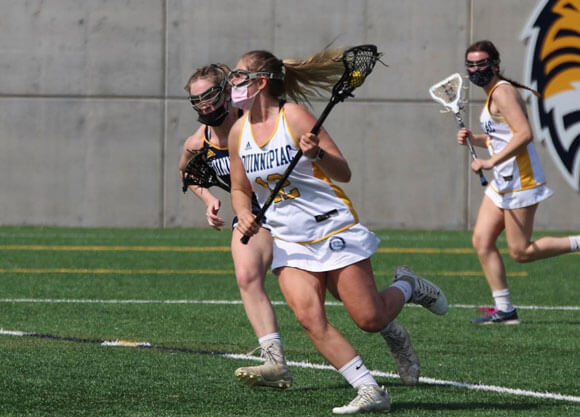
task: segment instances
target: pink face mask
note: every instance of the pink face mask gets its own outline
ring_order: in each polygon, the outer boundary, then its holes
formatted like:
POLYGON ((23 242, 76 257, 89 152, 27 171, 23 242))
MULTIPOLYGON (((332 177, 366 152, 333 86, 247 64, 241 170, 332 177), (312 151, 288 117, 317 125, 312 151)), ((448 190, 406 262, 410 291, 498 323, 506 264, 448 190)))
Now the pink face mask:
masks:
POLYGON ((252 96, 248 97, 248 85, 238 87, 233 85, 231 92, 231 99, 233 106, 241 109, 245 111, 251 109, 256 96, 260 93, 261 90, 257 90, 252 96))

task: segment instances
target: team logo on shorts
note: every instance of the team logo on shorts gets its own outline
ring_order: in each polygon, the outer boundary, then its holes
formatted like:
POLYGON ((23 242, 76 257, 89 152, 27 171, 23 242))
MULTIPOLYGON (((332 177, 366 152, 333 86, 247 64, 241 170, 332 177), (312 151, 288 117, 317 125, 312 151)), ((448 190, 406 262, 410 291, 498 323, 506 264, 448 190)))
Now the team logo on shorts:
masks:
POLYGON ((331 238, 329 242, 329 246, 330 250, 335 251, 339 251, 343 250, 346 246, 346 243, 344 239, 340 237, 336 237, 331 238))
POLYGON ((534 88, 540 93, 541 98, 530 94, 534 127, 541 139, 545 140, 551 155, 565 179, 575 190, 580 192, 580 0, 541 0, 533 13, 522 34, 522 39, 528 41, 525 74, 525 84, 534 88))

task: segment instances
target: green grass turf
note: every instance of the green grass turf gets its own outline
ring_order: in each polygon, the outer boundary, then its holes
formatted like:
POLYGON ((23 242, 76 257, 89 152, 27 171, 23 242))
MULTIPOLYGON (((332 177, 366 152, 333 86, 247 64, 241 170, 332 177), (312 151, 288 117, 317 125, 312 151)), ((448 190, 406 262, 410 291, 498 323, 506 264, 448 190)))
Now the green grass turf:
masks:
MULTIPOLYGON (((293 367, 294 385, 289 390, 249 389, 236 383, 232 370, 255 362, 220 356, 209 352, 246 353, 258 346, 240 302, 228 250, 230 233, 201 229, 85 229, 41 227, 0 227, 0 328, 55 336, 43 337, 0 335, 0 416, 329 416, 333 407, 350 401, 356 394, 336 371, 293 367), (231 300, 233 304, 181 303, 118 303, 113 300, 231 300), (98 340, 125 340, 151 343, 155 348, 103 347, 98 340)), ((372 257, 378 287, 389 285, 394 266, 406 263, 442 287, 452 305, 446 317, 437 317, 418 307, 407 306, 398 320, 407 327, 422 363, 422 376, 438 380, 487 385, 580 397, 580 310, 520 310, 521 326, 473 326, 469 322, 477 309, 461 307, 491 303, 490 294, 470 245, 470 232, 379 230, 383 250, 372 257), (422 249, 467 249, 467 253, 425 253, 422 249)), ((391 395, 393 416, 580 416, 580 403, 428 383, 405 388, 397 378, 378 376, 391 395)), ((514 303, 523 306, 580 306, 580 255, 567 255, 523 265, 505 257, 514 303)), ((328 317, 347 337, 360 353, 369 369, 395 373, 395 364, 380 335, 363 333, 353 324, 341 305, 328 305, 328 317)), ((288 360, 325 364, 285 304, 275 305, 288 360)), ((283 302, 275 277, 269 273, 265 284, 273 301, 283 302)))

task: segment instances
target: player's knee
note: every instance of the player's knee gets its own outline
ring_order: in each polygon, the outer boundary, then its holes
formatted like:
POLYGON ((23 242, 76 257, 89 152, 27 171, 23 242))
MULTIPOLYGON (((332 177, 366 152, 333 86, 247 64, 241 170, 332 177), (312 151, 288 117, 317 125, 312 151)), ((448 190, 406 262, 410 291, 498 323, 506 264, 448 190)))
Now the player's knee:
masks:
POLYGON ((509 247, 509 254, 511 258, 515 261, 519 263, 524 263, 529 262, 533 260, 524 247, 509 247))
POLYGON ((481 254, 485 253, 488 249, 488 245, 486 243, 486 239, 482 236, 480 234, 474 233, 472 237, 472 246, 476 252, 476 253, 481 254))
POLYGON ((258 274, 255 270, 244 268, 236 268, 236 278, 238 286, 241 290, 245 290, 256 284, 256 283, 260 283, 262 275, 258 274))
POLYGON ((324 334, 328 323, 320 318, 319 316, 311 314, 305 311, 300 312, 295 312, 295 315, 298 321, 307 333, 312 337, 317 338, 324 334))
POLYGON ((472 245, 476 253, 480 259, 486 258, 497 251, 495 240, 485 232, 474 231, 472 238, 472 245))
POLYGON ((367 332, 374 333, 379 331, 385 327, 386 325, 384 318, 378 314, 374 312, 369 312, 369 314, 362 315, 357 317, 353 318, 358 327, 362 330, 367 332))

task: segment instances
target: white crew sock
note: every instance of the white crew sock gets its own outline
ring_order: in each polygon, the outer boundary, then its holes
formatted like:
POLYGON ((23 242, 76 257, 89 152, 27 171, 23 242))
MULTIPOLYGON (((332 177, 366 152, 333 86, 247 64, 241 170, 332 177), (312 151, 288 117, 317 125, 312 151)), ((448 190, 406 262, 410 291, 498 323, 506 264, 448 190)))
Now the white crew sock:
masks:
POLYGON ((504 312, 509 312, 515 310, 511 302, 510 294, 510 290, 507 288, 505 289, 491 292, 495 302, 496 308, 504 312))
POLYGON ((572 252, 579 251, 580 251, 580 235, 576 235, 578 236, 569 236, 570 243, 571 249, 572 252))
POLYGON ((280 334, 276 332, 277 333, 273 333, 260 337, 258 340, 261 347, 265 342, 274 341, 280 344, 281 344, 281 338, 280 334))
POLYGON ((363 363, 361 358, 358 355, 337 371, 349 382, 353 388, 358 389, 362 385, 374 385, 378 386, 378 384, 374 378, 363 363))
POLYGON ((394 287, 398 289, 402 292, 405 299, 405 302, 407 302, 411 299, 412 295, 412 288, 411 284, 406 281, 400 280, 399 281, 395 281, 390 287, 394 287))
POLYGON ((259 338, 259 344, 262 349, 262 353, 265 363, 271 363, 281 365, 286 365, 286 361, 279 333, 272 333, 259 338))

